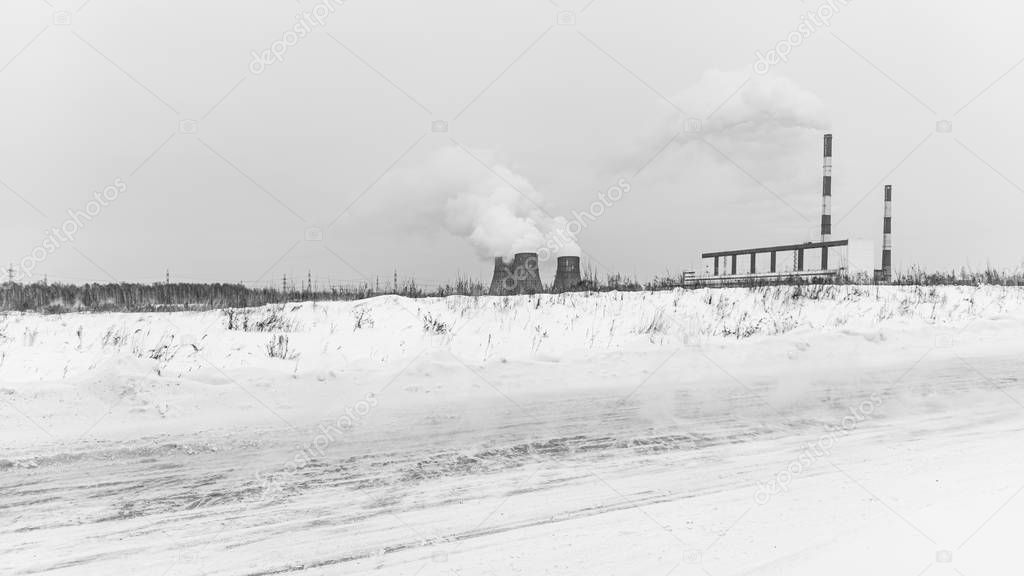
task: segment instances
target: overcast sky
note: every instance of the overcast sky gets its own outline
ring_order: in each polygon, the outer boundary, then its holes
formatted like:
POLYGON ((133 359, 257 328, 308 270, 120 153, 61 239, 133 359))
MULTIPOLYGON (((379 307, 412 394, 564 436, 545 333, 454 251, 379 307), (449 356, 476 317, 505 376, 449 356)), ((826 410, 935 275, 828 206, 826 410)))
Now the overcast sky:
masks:
POLYGON ((835 133, 833 236, 881 240, 882 185, 894 185, 894 266, 1017 268, 1024 259, 1024 151, 1014 133, 1024 128, 1023 8, 1008 2, 931 1, 820 3, 811 0, 708 2, 592 0, 265 2, 169 0, 3 0, 0 4, 0 260, 53 281, 156 281, 169 269, 173 280, 279 282, 282 274, 351 283, 399 272, 429 285, 466 274, 489 280, 491 252, 522 248, 534 232, 549 235, 617 186, 629 188, 577 234, 578 249, 592 266, 645 277, 699 267, 699 252, 816 239, 820 207, 821 135, 835 133), (54 228, 74 231, 72 237, 54 239, 54 228))

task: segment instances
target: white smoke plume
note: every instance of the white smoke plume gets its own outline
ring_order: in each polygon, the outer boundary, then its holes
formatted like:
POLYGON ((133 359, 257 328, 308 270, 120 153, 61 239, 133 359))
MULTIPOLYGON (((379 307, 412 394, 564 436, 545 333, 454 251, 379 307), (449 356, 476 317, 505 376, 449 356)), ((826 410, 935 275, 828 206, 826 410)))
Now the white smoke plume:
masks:
MULTIPOLYGON (((675 100, 684 111, 703 119, 702 134, 748 133, 764 133, 768 131, 792 129, 821 131, 828 128, 828 121, 822 101, 814 94, 804 89, 789 79, 781 76, 750 76, 745 72, 726 72, 711 70, 705 73, 696 85, 680 93, 675 100)), ((680 119, 675 128, 682 127, 680 119)))
MULTIPOLYGON (((609 164, 619 171, 642 170, 637 185, 647 190, 646 197, 666 197, 666 204, 683 213, 737 209, 746 214, 753 210, 766 210, 764 221, 773 219, 790 232, 811 230, 816 207, 820 203, 821 141, 830 124, 826 107, 818 96, 787 78, 776 75, 758 76, 744 70, 726 72, 710 69, 699 80, 673 97, 674 108, 664 103, 647 128, 641 131, 635 145, 609 164)), ((697 242, 703 222, 692 222, 690 233, 684 230, 679 238, 697 242)))
POLYGON ((687 117, 683 117, 676 111, 654 138, 663 143, 674 134, 679 134, 677 141, 682 147, 703 139, 759 177, 770 180, 783 179, 792 174, 792 166, 814 166, 792 156, 793 152, 816 146, 830 125, 824 104, 816 95, 784 77, 751 75, 745 71, 725 72, 713 70, 704 73, 699 82, 678 94, 674 100, 687 117))
POLYGON ((567 232, 565 218, 552 216, 544 207, 544 198, 527 178, 500 162, 493 152, 484 150, 465 150, 453 144, 435 150, 422 162, 398 174, 395 183, 403 191, 402 198, 428 222, 440 222, 446 231, 469 242, 482 260, 499 256, 508 257, 517 252, 537 252, 546 247, 558 246, 550 255, 579 255, 581 249, 567 232))
MULTIPOLYGON (((769 182, 804 180, 811 183, 816 165, 793 157, 795 151, 817 146, 822 132, 828 125, 821 100, 786 78, 771 76, 751 76, 745 72, 708 71, 695 86, 681 92, 674 100, 689 117, 670 109, 644 137, 639 146, 623 149, 617 161, 595 164, 594 173, 618 165, 619 174, 646 162, 675 135, 675 158, 661 167, 672 166, 663 176, 684 189, 707 190, 720 180, 719 172, 736 173, 715 149, 769 182), (698 132, 687 131, 686 121, 701 120, 698 132), (808 173, 803 175, 792 167, 806 165, 808 173), (713 149, 697 140, 713 143, 713 149)), ((412 216, 422 226, 435 231, 439 226, 447 232, 470 243, 479 258, 488 259, 498 256, 508 257, 517 252, 540 252, 543 262, 562 255, 580 256, 580 248, 567 230, 567 219, 553 216, 545 207, 544 196, 520 173, 489 150, 466 150, 454 144, 433 150, 427 157, 389 178, 405 214, 412 216)), ((800 187, 780 186, 784 193, 800 187)))

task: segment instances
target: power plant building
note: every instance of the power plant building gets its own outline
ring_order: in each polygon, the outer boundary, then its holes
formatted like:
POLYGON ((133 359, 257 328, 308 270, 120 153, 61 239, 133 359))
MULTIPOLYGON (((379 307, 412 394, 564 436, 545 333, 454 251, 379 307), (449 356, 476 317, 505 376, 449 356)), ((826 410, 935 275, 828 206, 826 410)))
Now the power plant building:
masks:
MULTIPOLYGON (((876 246, 872 241, 859 239, 834 239, 832 214, 833 136, 827 133, 824 137, 822 173, 820 235, 815 241, 773 245, 733 250, 706 252, 701 255, 706 269, 702 278, 684 274, 682 285, 720 285, 748 281, 777 281, 789 278, 802 278, 812 281, 829 281, 839 277, 869 279, 888 283, 892 277, 892 186, 885 185, 883 230, 882 263, 880 270, 875 267, 876 246)), ((516 253, 511 261, 496 256, 490 291, 491 295, 533 294, 545 291, 540 277, 538 253, 516 253)), ((552 292, 569 292, 582 286, 580 256, 563 256, 558 258, 552 292)))
POLYGON ((887 281, 891 278, 891 186, 886 186, 886 195, 882 271, 876 270, 874 264, 875 248, 872 242, 864 240, 833 240, 832 219, 833 136, 827 133, 824 137, 820 237, 817 241, 734 250, 708 252, 701 254, 706 266, 704 282, 728 283, 734 281, 788 277, 805 277, 809 279, 825 279, 838 276, 875 278, 887 281))

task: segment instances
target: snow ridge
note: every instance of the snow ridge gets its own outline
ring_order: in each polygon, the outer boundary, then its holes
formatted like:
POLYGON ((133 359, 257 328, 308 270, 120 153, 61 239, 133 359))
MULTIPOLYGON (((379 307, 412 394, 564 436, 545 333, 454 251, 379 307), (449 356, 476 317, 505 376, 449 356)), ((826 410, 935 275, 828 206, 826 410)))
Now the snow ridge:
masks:
POLYGON ((885 329, 909 329, 963 324, 981 319, 1024 319, 1024 289, 1001 287, 939 287, 779 286, 773 287, 495 297, 461 297, 412 299, 388 295, 358 302, 298 303, 247 309, 170 313, 80 313, 60 315, 8 314, 0 317, 0 382, 72 380, 98 371, 154 373, 161 376, 185 375, 200 370, 269 369, 276 372, 303 373, 326 370, 369 369, 406 362, 418 356, 451 353, 468 362, 572 358, 612 351, 638 351, 712 342, 722 343, 794 333, 841 331, 869 334, 885 329))

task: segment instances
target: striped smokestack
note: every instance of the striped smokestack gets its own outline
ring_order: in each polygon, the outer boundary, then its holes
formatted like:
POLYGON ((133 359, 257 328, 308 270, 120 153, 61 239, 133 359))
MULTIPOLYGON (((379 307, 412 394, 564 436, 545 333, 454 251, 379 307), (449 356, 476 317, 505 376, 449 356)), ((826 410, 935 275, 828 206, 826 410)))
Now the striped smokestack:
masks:
POLYGON ((825 134, 824 139, 823 187, 822 213, 821 220, 821 241, 831 241, 831 208, 832 186, 832 134, 825 134))
POLYGON ((884 208, 883 233, 882 268, 882 279, 887 282, 891 280, 892 262, 892 241, 891 237, 892 231, 892 185, 885 185, 884 208))

